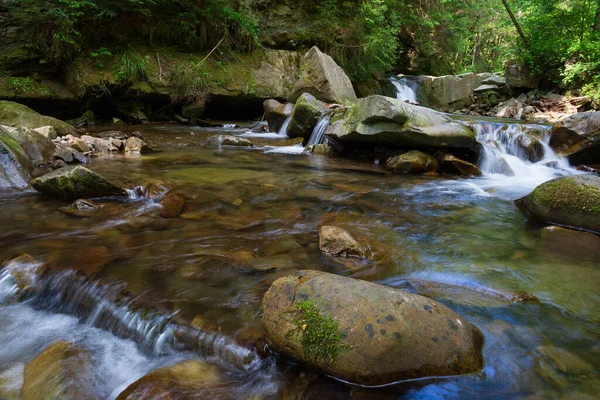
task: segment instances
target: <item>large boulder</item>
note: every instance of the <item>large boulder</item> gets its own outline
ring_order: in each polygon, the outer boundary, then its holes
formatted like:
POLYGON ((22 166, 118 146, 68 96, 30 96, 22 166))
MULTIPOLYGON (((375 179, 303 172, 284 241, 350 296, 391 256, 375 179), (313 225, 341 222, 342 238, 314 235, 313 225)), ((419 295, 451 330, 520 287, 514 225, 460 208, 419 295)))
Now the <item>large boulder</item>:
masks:
POLYGON ((396 172, 411 173, 417 173, 434 172, 438 170, 439 166, 437 159, 430 155, 417 150, 413 150, 406 153, 388 159, 385 168, 396 172))
POLYGON ((0 134, 12 137, 18 143, 34 166, 42 166, 52 163, 55 146, 53 142, 45 136, 35 130, 25 127, 18 127, 0 126, 0 134))
POLYGON ((530 68, 522 66, 516 65, 511 65, 506 68, 505 74, 506 84, 514 89, 537 89, 541 81, 541 78, 533 73, 530 68))
POLYGON ((429 298, 368 282, 317 271, 300 271, 275 281, 263 298, 263 326, 267 335, 267 341, 277 352, 341 380, 364 385, 381 385, 403 380, 471 373, 481 369, 483 362, 482 353, 483 337, 479 330, 462 317, 443 305, 429 298))
POLYGON ((8 101, 0 101, 0 125, 4 125, 14 127, 26 127, 32 129, 40 128, 46 126, 52 126, 60 137, 69 134, 75 135, 76 131, 74 127, 64 122, 52 117, 41 115, 25 105, 8 101))
POLYGON ((324 115, 330 111, 326 104, 318 100, 312 95, 308 93, 303 93, 298 99, 293 109, 290 124, 287 131, 288 136, 293 137, 303 137, 307 138, 310 136, 318 122, 324 115))
POLYGON ((558 153, 568 157, 570 163, 575 165, 600 163, 600 111, 594 112, 586 112, 575 114, 561 120, 554 125, 551 134, 550 146, 558 153))
POLYGON ((7 188, 12 188, 23 189, 27 188, 31 173, 34 169, 33 164, 18 142, 0 125, 0 189, 7 188))
POLYGON ((74 200, 81 198, 91 198, 117 196, 127 196, 127 192, 110 182, 100 175, 86 168, 79 166, 61 168, 31 181, 31 184, 35 190, 48 195, 74 200))
POLYGON ((66 342, 54 342, 35 358, 26 365, 24 373, 22 392, 22 400, 62 399, 66 400, 87 399, 100 399, 98 395, 94 393, 94 389, 90 377, 91 371, 91 358, 88 352, 74 344, 66 342))
POLYGON ((559 225, 596 232, 600 232, 600 177, 595 175, 577 175, 557 178, 542 184, 534 189, 532 193, 514 202, 526 216, 545 223, 559 225))
POLYGON ((264 102, 263 105, 265 113, 265 118, 268 124, 270 132, 278 132, 285 123, 286 119, 290 118, 293 110, 294 105, 290 103, 283 104, 278 101, 273 99, 269 99, 264 102))
POLYGON ((400 100, 376 95, 361 99, 357 104, 350 108, 343 118, 334 118, 326 133, 342 142, 363 142, 379 145, 388 145, 400 148, 410 148, 414 149, 435 147, 466 148, 475 150, 479 147, 472 129, 452 119, 444 114, 427 108, 408 104, 400 100))
POLYGON ((475 90, 481 86, 482 82, 481 78, 477 74, 471 73, 461 75, 431 76, 424 76, 418 77, 420 94, 424 97, 428 105, 433 108, 445 111, 453 111, 473 104, 475 90))
POLYGON ((288 101, 295 102, 302 93, 310 93, 318 99, 327 103, 351 104, 357 101, 357 98, 353 88, 352 83, 341 67, 328 55, 323 53, 316 47, 312 47, 304 56, 300 63, 300 79, 296 83, 293 91, 288 98, 288 101))

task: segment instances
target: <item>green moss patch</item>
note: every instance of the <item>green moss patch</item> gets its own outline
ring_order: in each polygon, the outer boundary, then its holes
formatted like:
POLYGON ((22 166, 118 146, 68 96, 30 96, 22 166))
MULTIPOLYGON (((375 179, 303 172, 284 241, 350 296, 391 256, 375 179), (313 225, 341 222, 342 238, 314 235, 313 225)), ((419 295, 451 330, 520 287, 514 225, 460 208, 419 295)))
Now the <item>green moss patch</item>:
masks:
POLYGON ((563 209, 575 213, 582 211, 593 215, 600 216, 600 190, 597 186, 576 181, 575 178, 559 178, 543 184, 534 190, 532 194, 532 199, 534 204, 556 210, 563 209))
POLYGON ((342 342, 345 336, 339 327, 339 324, 333 317, 323 314, 315 305, 311 300, 304 300, 296 304, 295 308, 296 314, 294 321, 297 326, 298 331, 302 334, 301 342, 304 351, 307 356, 314 360, 324 359, 329 362, 333 362, 343 349, 350 347, 342 342))

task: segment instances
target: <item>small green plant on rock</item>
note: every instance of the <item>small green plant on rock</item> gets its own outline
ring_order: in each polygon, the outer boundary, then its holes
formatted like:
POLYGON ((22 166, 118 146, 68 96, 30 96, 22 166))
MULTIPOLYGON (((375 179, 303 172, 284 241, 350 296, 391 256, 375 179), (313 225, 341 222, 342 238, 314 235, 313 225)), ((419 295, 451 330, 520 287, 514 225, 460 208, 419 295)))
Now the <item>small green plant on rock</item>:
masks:
POLYGON ((295 308, 296 314, 294 321, 298 330, 302 335, 301 343, 305 354, 314 360, 324 359, 328 362, 333 362, 342 350, 351 347, 342 342, 345 336, 339 327, 339 323, 332 317, 324 314, 319 310, 311 300, 304 300, 296 304, 295 308))
POLYGON ((209 80, 209 74, 207 68, 203 63, 195 64, 188 60, 173 64, 168 74, 168 78, 170 85, 171 97, 172 103, 184 103, 195 102, 200 103, 206 100, 208 94, 209 80))
POLYGON ((11 78, 8 80, 7 87, 10 90, 20 93, 24 93, 30 91, 34 89, 34 83, 32 79, 27 77, 28 78, 11 78))

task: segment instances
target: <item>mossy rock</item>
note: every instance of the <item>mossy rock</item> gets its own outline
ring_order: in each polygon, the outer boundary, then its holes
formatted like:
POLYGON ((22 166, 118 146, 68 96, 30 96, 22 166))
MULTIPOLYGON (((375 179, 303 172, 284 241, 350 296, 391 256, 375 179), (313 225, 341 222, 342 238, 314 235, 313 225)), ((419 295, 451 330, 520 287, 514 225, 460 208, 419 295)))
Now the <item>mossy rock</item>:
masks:
POLYGON ((28 186, 30 175, 34 168, 33 164, 18 142, 14 139, 4 127, 0 126, 0 188, 14 188, 23 189, 28 186))
POLYGON ((600 177, 593 175, 579 175, 573 176, 556 178, 537 187, 528 195, 514 202, 525 215, 540 222, 596 232, 600 232, 600 177))
POLYGON ((300 271, 275 281, 263 297, 263 324, 269 345, 281 354, 326 374, 348 382, 369 386, 388 384, 397 381, 429 377, 456 375, 475 372, 481 369, 483 364, 482 349, 483 337, 479 330, 462 317, 440 303, 422 296, 364 281, 317 271, 300 271))
POLYGON ((303 137, 308 138, 319 121, 329 110, 325 103, 318 100, 312 95, 308 93, 303 93, 298 99, 294 107, 291 116, 291 120, 287 132, 288 136, 293 137, 303 137))
POLYGON ((93 198, 119 196, 117 197, 127 196, 127 192, 123 189, 113 184, 100 175, 81 166, 76 166, 72 167, 65 167, 52 172, 35 179, 31 183, 34 189, 44 194, 72 200, 83 198, 93 198))
POLYGON ((52 117, 41 115, 30 108, 24 105, 18 103, 7 101, 0 101, 0 125, 4 125, 14 127, 24 127, 34 129, 46 126, 52 126, 56 131, 59 136, 64 136, 68 134, 76 135, 76 131, 74 127, 64 122, 52 117))

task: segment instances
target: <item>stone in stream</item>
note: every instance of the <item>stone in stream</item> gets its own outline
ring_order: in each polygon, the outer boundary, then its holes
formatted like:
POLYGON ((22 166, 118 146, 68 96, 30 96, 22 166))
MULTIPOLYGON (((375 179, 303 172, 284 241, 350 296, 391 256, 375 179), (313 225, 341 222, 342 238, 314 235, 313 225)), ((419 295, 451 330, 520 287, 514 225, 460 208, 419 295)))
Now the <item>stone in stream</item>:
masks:
POLYGON ((292 92, 289 96, 287 100, 293 103, 304 93, 310 93, 320 100, 329 103, 350 104, 356 102, 357 98, 352 83, 341 67, 328 55, 323 53, 316 47, 312 47, 304 56, 300 62, 300 78, 295 84, 292 92))
POLYGON ((577 229, 600 232, 600 177, 595 175, 578 175, 557 178, 539 185, 528 195, 515 201, 516 205, 526 216, 544 223, 560 225, 577 229))
POLYGON ((38 279, 46 269, 46 264, 38 260, 27 254, 23 254, 16 257, 6 260, 0 268, 0 270, 4 270, 8 271, 15 281, 20 292, 34 286, 38 279))
POLYGON ((319 248, 323 253, 335 256, 349 256, 366 257, 366 251, 364 247, 358 243, 354 237, 348 231, 336 226, 321 226, 319 233, 319 248))
POLYGON ((563 119, 555 124, 552 129, 550 142, 550 146, 560 155, 567 156, 569 161, 573 165, 588 164, 596 164, 600 158, 600 111, 594 112, 584 112, 575 114, 563 119))
POLYGON ((108 197, 114 196, 123 197, 127 196, 127 192, 123 189, 118 187, 100 175, 86 168, 79 166, 61 168, 31 181, 31 184, 35 190, 47 195, 70 199, 108 197))
POLYGON ((415 173, 436 172, 439 167, 438 161, 433 156, 417 150, 414 150, 388 159, 385 168, 396 172, 415 173))
POLYGON ((355 142, 391 146, 408 149, 445 147, 443 148, 467 148, 474 151, 478 149, 479 145, 471 128, 453 120, 445 114, 423 107, 412 105, 396 99, 376 95, 361 99, 358 103, 350 108, 344 113, 337 113, 325 134, 343 142, 355 142))
POLYGON ((482 171, 475 165, 449 154, 441 154, 437 157, 439 158, 440 166, 441 171, 453 174, 456 174, 468 176, 482 176, 482 171))
POLYGON ((22 400, 38 400, 55 399, 68 400, 89 399, 101 399, 95 392, 90 377, 92 372, 91 363, 91 357, 89 353, 75 344, 59 341, 50 345, 41 353, 26 365, 22 390, 22 400))
POLYGON ((265 113, 265 118, 268 124, 269 130, 271 132, 279 132, 279 131, 285 122, 286 119, 290 117, 293 109, 294 105, 290 103, 283 104, 276 100, 272 99, 269 99, 264 101, 263 105, 265 113))
POLYGON ((316 144, 307 146, 304 150, 303 153, 308 154, 310 154, 318 156, 333 156, 337 154, 336 150, 331 146, 327 144, 323 143, 324 144, 316 144))
MULTIPOLYGON (((124 151, 127 153, 133 153, 144 154, 148 153, 152 151, 148 145, 141 139, 137 137, 133 136, 128 138, 125 142, 124 151)), ((119 146, 114 146, 117 147, 119 146)))
POLYGON ((164 207, 160 212, 160 216, 164 218, 175 218, 179 216, 182 212, 183 208, 185 204, 185 198, 180 194, 175 193, 171 194, 167 194, 159 203, 164 207))
POLYGON ((483 364, 482 350, 483 337, 479 330, 462 317, 442 304, 428 298, 368 282, 317 271, 299 271, 274 282, 263 298, 263 324, 268 342, 274 350, 301 363, 344 381, 368 386, 381 385, 404 380, 471 373, 479 371, 483 364))
POLYGON ((171 366, 159 368, 142 377, 130 385, 118 396, 116 400, 132 400, 163 399, 176 400, 210 398, 215 399, 235 399, 234 395, 227 389, 227 385, 223 382, 220 373, 216 367, 197 360, 189 360, 171 366))
POLYGON ((18 143, 32 163, 34 167, 48 165, 53 161, 53 156, 55 145, 51 140, 38 132, 29 128, 23 127, 16 128, 5 126, 0 126, 0 136, 5 136, 10 137, 18 143))
POLYGON ((57 145, 54 154, 54 158, 60 159, 67 163, 71 163, 78 162, 76 163, 86 164, 88 161, 86 157, 82 153, 75 149, 67 146, 61 145, 57 145))
POLYGON ((318 100, 312 95, 308 93, 303 93, 298 99, 293 109, 290 122, 287 133, 291 137, 301 137, 308 138, 312 133, 314 128, 323 116, 330 111, 326 104, 318 100))
POLYGON ((87 218, 92 216, 96 214, 100 210, 105 206, 101 204, 97 204, 87 200, 83 199, 77 200, 67 207, 63 207, 59 208, 59 211, 67 215, 76 217, 81 218, 87 218))
POLYGON ((0 188, 10 188, 23 189, 27 188, 31 173, 34 171, 34 165, 20 145, 12 136, 8 134, 4 127, 0 126, 0 188))
POLYGON ((249 147, 253 147, 253 143, 248 139, 231 135, 213 135, 208 138, 205 145, 211 147, 230 146, 249 147))
POLYGON ((59 136, 64 136, 68 134, 76 135, 76 131, 74 127, 67 123, 52 117, 41 115, 25 105, 8 101, 0 101, 0 125, 5 125, 13 127, 23 127, 33 129, 49 126, 53 127, 59 136))
POLYGON ((543 159, 544 155, 544 147, 542 143, 536 138, 529 135, 520 135, 515 141, 515 143, 518 147, 525 155, 530 162, 535 163, 543 159))
POLYGON ((80 139, 86 144, 96 153, 107 154, 111 152, 117 152, 120 150, 116 147, 107 140, 102 138, 93 137, 88 135, 83 135, 80 139))
POLYGON ((39 133, 50 140, 55 140, 58 136, 58 135, 55 129, 51 126, 44 126, 46 127, 42 127, 34 129, 33 130, 39 133))

